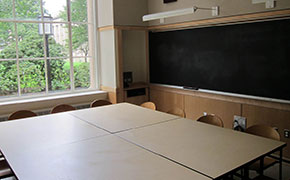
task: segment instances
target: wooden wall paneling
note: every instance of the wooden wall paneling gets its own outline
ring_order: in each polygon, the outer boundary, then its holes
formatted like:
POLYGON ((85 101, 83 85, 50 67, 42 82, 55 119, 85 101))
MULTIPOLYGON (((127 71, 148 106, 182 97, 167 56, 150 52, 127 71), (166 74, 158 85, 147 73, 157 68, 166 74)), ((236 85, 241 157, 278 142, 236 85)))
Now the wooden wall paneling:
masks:
POLYGON ((166 112, 173 108, 173 107, 177 107, 184 110, 184 96, 180 94, 172 93, 163 91, 155 90, 150 90, 150 101, 154 102, 156 104, 157 110, 161 111, 166 112))
POLYGON ((116 60, 116 72, 117 86, 119 91, 117 93, 117 102, 123 102, 124 100, 123 82, 123 49, 122 45, 123 41, 122 34, 122 30, 117 29, 115 32, 117 33, 115 34, 116 40, 116 60))
POLYGON ((101 90, 108 92, 108 96, 107 98, 111 103, 116 104, 117 102, 117 91, 119 91, 115 88, 105 86, 101 86, 101 90))
POLYGON ((187 114, 187 118, 194 119, 192 120, 197 120, 205 112, 209 114, 215 114, 219 116, 222 119, 224 123, 224 127, 228 128, 232 128, 233 121, 234 115, 241 115, 241 104, 237 103, 222 101, 213 99, 198 97, 185 95, 184 97, 185 105, 185 113, 187 114))
POLYGON ((149 67, 150 67, 149 62, 149 31, 146 31, 145 40, 146 46, 145 44, 146 50, 146 74, 147 72, 146 79, 146 83, 149 83, 150 79, 150 75, 149 72, 150 74, 149 67))
POLYGON ((127 97, 125 101, 133 104, 140 105, 143 103, 148 101, 148 96, 146 95, 142 96, 139 96, 128 98, 127 97))
POLYGON ((204 92, 197 90, 188 90, 180 88, 165 86, 167 85, 151 84, 150 85, 150 90, 152 89, 157 90, 175 93, 192 96, 195 96, 205 98, 214 99, 222 101, 232 102, 242 104, 256 105, 257 106, 272 108, 290 111, 290 103, 283 103, 258 99, 252 98, 241 97, 230 95, 225 95, 213 93, 204 92))
POLYGON ((285 148, 284 152, 284 156, 288 158, 290 158, 290 138, 284 138, 284 129, 290 129, 290 111, 263 107, 251 105, 243 105, 242 108, 242 116, 246 117, 247 119, 247 127, 257 124, 265 124, 269 125, 273 127, 277 127, 279 133, 281 137, 281 141, 283 141, 287 143, 289 145, 285 148))

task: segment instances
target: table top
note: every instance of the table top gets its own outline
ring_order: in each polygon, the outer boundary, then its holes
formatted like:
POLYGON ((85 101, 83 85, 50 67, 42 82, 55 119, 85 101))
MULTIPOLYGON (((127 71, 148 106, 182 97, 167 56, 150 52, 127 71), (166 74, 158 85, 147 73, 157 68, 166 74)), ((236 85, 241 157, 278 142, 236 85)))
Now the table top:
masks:
POLYGON ((180 163, 185 166, 189 167, 212 178, 217 178, 224 174, 249 162, 277 148, 285 145, 285 143, 248 134, 203 123, 181 118, 178 119, 154 125, 119 133, 118 136, 143 147, 146 149, 166 157, 180 163))
POLYGON ((75 111, 71 111, 70 113, 75 116, 94 125, 98 127, 106 130, 111 133, 115 133, 127 130, 129 129, 141 127, 150 125, 163 122, 174 119, 179 118, 178 116, 173 115, 165 113, 158 111, 156 111, 142 107, 127 103, 121 103, 117 104, 98 107, 75 111))
POLYGON ((126 103, 119 104, 54 114, 10 121, 0 123, 0 148, 16 175, 20 179, 62 179, 66 180, 83 179, 181 179, 201 179, 216 178, 265 154, 285 145, 285 143, 243 133, 198 122, 159 112, 126 103))
POLYGON ((78 180, 82 179, 91 180, 99 179, 104 180, 112 180, 116 179, 131 180, 142 179, 146 180, 150 179, 159 180, 170 179, 174 180, 178 179, 189 180, 207 180, 210 179, 196 172, 190 170, 182 166, 167 160, 126 141, 114 135, 108 135, 78 142, 60 145, 40 150, 17 154, 16 156, 9 153, 9 161, 18 178, 22 180, 59 180, 78 180))
POLYGON ((95 137, 102 136, 109 134, 109 133, 93 126, 67 113, 57 113, 59 114, 48 115, 22 119, 3 122, 0 123, 0 147, 1 151, 5 154, 8 152, 13 153, 17 153, 20 151, 29 151, 40 148, 45 148, 61 144, 73 142, 95 137))

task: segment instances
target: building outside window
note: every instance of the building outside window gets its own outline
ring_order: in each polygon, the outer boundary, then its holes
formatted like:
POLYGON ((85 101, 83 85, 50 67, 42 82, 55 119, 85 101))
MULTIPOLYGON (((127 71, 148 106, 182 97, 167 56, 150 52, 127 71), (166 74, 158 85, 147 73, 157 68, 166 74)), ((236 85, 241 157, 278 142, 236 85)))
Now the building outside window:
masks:
POLYGON ((52 95, 59 93, 71 93, 89 90, 96 88, 95 77, 95 41, 94 17, 93 0, 0 0, 0 101, 10 99, 21 97, 30 97, 52 95))

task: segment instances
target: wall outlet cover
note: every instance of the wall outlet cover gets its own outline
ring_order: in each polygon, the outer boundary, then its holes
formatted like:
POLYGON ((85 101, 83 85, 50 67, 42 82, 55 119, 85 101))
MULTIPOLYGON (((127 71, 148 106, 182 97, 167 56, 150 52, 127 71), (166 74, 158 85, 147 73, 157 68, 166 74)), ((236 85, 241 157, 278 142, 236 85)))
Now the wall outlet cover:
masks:
POLYGON ((246 117, 245 117, 234 115, 233 126, 233 128, 234 130, 243 131, 241 132, 245 131, 246 127, 246 117))
POLYGON ((288 129, 284 129, 284 138, 289 138, 290 134, 290 130, 288 129))

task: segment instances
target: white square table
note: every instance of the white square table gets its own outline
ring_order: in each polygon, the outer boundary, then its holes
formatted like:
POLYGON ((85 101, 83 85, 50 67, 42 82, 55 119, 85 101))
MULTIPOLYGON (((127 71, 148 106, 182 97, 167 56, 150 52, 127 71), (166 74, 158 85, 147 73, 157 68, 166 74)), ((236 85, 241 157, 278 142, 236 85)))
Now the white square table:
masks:
POLYGON ((122 132, 117 135, 146 149, 183 165, 186 167, 193 169, 214 179, 219 178, 267 154, 287 145, 283 142, 277 141, 236 131, 202 123, 187 119, 180 118, 175 120, 123 132, 122 132))
POLYGON ((5 154, 10 153, 17 153, 29 151, 37 149, 44 149, 52 146, 79 141, 90 138, 101 136, 108 135, 109 133, 93 126, 67 113, 57 113, 59 114, 48 115, 9 121, 3 122, 0 123, 0 147, 1 151, 5 154))
POLYGON ((15 156, 14 154, 9 152, 7 157, 17 177, 21 180, 104 180, 146 180, 150 179, 159 180, 178 180, 208 180, 210 179, 198 173, 160 157, 128 142, 114 135, 108 135, 72 143, 55 146, 45 149, 39 149, 21 153, 15 156))
POLYGON ((131 129, 150 125, 163 122, 174 119, 179 118, 178 116, 173 115, 165 113, 158 111, 156 111, 142 107, 127 103, 120 103, 118 104, 110 105, 87 109, 75 111, 71 111, 71 114, 102 129, 106 130, 111 133, 116 133, 127 130, 131 129))

